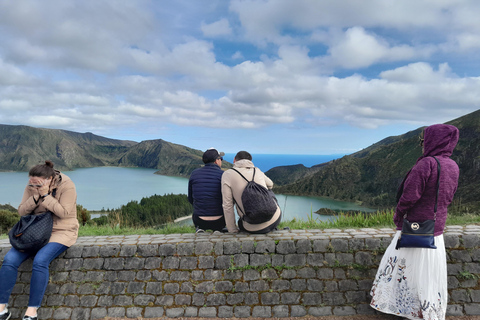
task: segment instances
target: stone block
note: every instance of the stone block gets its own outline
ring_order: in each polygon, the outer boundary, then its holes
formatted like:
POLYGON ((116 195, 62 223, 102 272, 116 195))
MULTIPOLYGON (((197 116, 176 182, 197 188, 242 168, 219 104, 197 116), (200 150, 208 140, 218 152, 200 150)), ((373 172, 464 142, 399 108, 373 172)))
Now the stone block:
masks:
POLYGON ((118 280, 121 281, 134 281, 136 276, 136 272, 134 271, 125 271, 121 270, 123 271, 119 271, 117 275, 118 275, 118 280))
POLYGON ((88 250, 89 250, 93 247, 88 247, 78 246, 74 245, 67 249, 64 254, 63 257, 58 257, 61 258, 71 259, 74 258, 78 258, 82 257, 82 254, 85 249, 88 250))
POLYGON ((160 268, 162 260, 162 258, 158 257, 149 257, 145 259, 145 263, 144 268, 147 269, 156 269, 160 268))
POLYGON ((317 277, 315 269, 314 269, 310 267, 303 267, 305 268, 298 269, 297 272, 297 277, 300 278, 305 279, 309 279, 316 278, 317 277))
MULTIPOLYGON (((83 307, 92 307, 96 306, 98 299, 98 297, 94 295, 86 295, 88 296, 84 296, 80 297, 80 306, 83 307)), ((64 304, 62 303, 58 303, 57 306, 60 305, 64 304)))
POLYGON ((218 309, 218 317, 221 318, 232 318, 234 315, 233 311, 233 307, 229 306, 220 306, 218 309))
POLYGON ((326 240, 326 239, 324 240, 314 240, 313 243, 313 251, 316 252, 328 252, 330 249, 330 240, 326 240))
POLYGON ((291 286, 291 285, 290 281, 286 280, 273 280, 271 284, 271 289, 275 291, 285 291, 290 290, 291 286))
MULTIPOLYGON (((130 307, 126 309, 126 314, 127 318, 141 318, 143 310, 143 308, 139 307, 130 307)), ((89 319, 87 318, 82 318, 85 319, 89 319)))
POLYGON ((107 315, 107 309, 102 307, 100 308, 93 308, 91 312, 91 319, 104 319, 107 315))
POLYGON ((214 306, 225 305, 226 303, 226 298, 225 294, 221 293, 213 293, 215 294, 211 294, 207 295, 206 300, 206 305, 209 306, 214 306))
POLYGON ((250 240, 241 241, 242 252, 241 250, 241 252, 246 254, 250 254, 255 252, 255 242, 250 240))
POLYGON ((177 254, 180 256, 188 256, 193 255, 194 251, 195 251, 195 247, 194 243, 181 243, 177 245, 177 254))
MULTIPOLYGON (((172 256, 177 253, 177 247, 173 244, 172 244, 166 243, 168 244, 163 244, 159 246, 158 247, 158 254, 163 257, 167 257, 172 256)), ((150 252, 153 253, 150 255, 155 256, 153 248, 152 248, 150 252)))
POLYGON ((245 294, 243 293, 232 293, 234 294, 229 294, 225 297, 227 297, 227 304, 230 305, 238 305, 242 303, 243 303, 245 294))
MULTIPOLYGON (((215 260, 213 256, 200 256, 199 259, 198 268, 201 269, 210 269, 214 267, 215 265, 215 260)), ((203 273, 202 274, 203 276, 203 273)))
POLYGON ((160 295, 162 296, 157 296, 155 302, 156 305, 168 306, 172 306, 174 302, 174 296, 170 295, 160 295))
POLYGON ((201 307, 198 311, 198 317, 213 318, 217 316, 217 312, 215 307, 201 307))
POLYGON ((291 287, 293 291, 304 291, 306 288, 306 280, 302 279, 295 279, 291 280, 291 287))
POLYGON ((179 267, 179 261, 180 261, 178 257, 168 256, 164 258, 162 262, 163 268, 164 269, 178 269, 179 267))
POLYGON ((280 294, 276 292, 264 292, 260 294, 261 305, 278 305, 280 302, 280 294))
POLYGON ((70 320, 82 320, 89 319, 90 317, 90 309, 88 308, 74 308, 72 311, 70 320))
POLYGON ((108 258, 117 257, 119 254, 121 247, 118 245, 104 245, 100 247, 100 257, 108 258))
POLYGON ((207 271, 206 269, 204 273, 206 281, 207 280, 219 280, 223 278, 223 273, 225 273, 221 270, 217 270, 209 269, 207 271))
POLYGON ((125 258, 105 258, 104 263, 104 269, 109 270, 123 270, 124 268, 124 266, 125 258))
POLYGON ((231 292, 233 289, 233 283, 230 281, 219 281, 214 284, 216 293, 217 292, 231 292))
POLYGON ((114 297, 114 302, 112 303, 116 306, 129 306, 133 304, 133 297, 131 296, 123 295, 119 295, 114 297))
POLYGON ((322 296, 320 293, 304 292, 301 299, 303 305, 310 306, 318 306, 322 304, 322 296))
POLYGON ((235 286, 235 292, 245 292, 249 291, 249 283, 247 282, 236 282, 234 288, 235 286))
POLYGON ((137 251, 137 245, 122 245, 120 251, 119 256, 122 257, 134 257, 137 251))
POLYGON ((195 307, 187 307, 185 308, 184 317, 197 317, 198 313, 198 309, 195 307))
POLYGON ((277 254, 283 254, 281 255, 288 254, 292 254, 296 253, 296 248, 295 244, 293 240, 280 240, 276 246, 276 250, 277 254))
POLYGON ((242 244, 241 242, 233 241, 228 241, 230 242, 225 242, 223 245, 223 254, 228 255, 238 254, 242 253, 242 244))
POLYGON ((161 307, 149 307, 145 308, 144 318, 155 318, 162 317, 164 314, 164 309, 161 307))
POLYGON ((462 305, 448 304, 447 306, 446 315, 449 316, 463 316, 464 314, 463 307, 462 305))
POLYGON ((212 254, 214 250, 214 246, 213 243, 209 242, 199 242, 195 244, 195 255, 210 255, 212 254))
POLYGON ((331 245, 331 246, 335 252, 348 252, 349 249, 348 244, 348 239, 332 239, 330 243, 331 245))
POLYGON ((57 320, 58 319, 71 319, 72 311, 72 309, 70 308, 61 307, 59 308, 54 310, 53 315, 53 319, 57 320))
POLYGON ((288 267, 292 267, 305 266, 306 262, 306 254, 287 254, 285 257, 285 265, 288 267))
POLYGON ((245 254, 235 254, 233 260, 234 266, 240 268, 249 265, 249 255, 245 254))
POLYGON ((323 266, 324 256, 323 254, 319 253, 309 253, 307 256, 307 264, 311 266, 323 266))
POLYGON ((234 307, 234 313, 235 317, 240 318, 246 318, 250 317, 251 307, 249 306, 236 306, 238 307, 234 307))
POLYGON ((269 264, 271 264, 271 258, 269 255, 259 254, 254 254, 250 255, 250 265, 253 266, 263 266, 269 264))
POLYGON ((176 295, 174 301, 175 299, 175 304, 178 305, 182 306, 191 305, 192 299, 193 298, 189 295, 181 294, 180 295, 176 295))
POLYGON ((252 312, 252 317, 265 318, 271 318, 272 316, 272 312, 271 307, 267 306, 254 306, 252 312))
POLYGON ((245 270, 243 273, 244 280, 247 281, 251 281, 260 279, 260 273, 256 270, 248 269, 250 270, 245 270))
POLYGON ((275 251, 276 245, 274 240, 263 240, 259 242, 257 242, 255 249, 255 253, 274 253, 275 251))
POLYGON ((172 271, 170 276, 170 280, 179 282, 180 281, 186 281, 190 280, 190 273, 187 271, 172 271))
POLYGON ((224 270, 229 268, 232 266, 233 262, 232 260, 231 262, 231 257, 229 256, 225 256, 221 255, 223 256, 218 256, 215 261, 215 268, 224 270))
MULTIPOLYGON (((81 254, 81 257, 86 258, 99 257, 100 255, 100 247, 96 246, 92 247, 83 247, 83 250, 81 254)), ((76 257, 70 257, 69 252, 70 254, 70 249, 72 249, 76 247, 74 246, 69 248, 66 255, 65 253, 65 258, 78 258, 76 257)))
POLYGON ((318 292, 319 291, 323 291, 324 287, 324 285, 323 281, 315 279, 308 279, 307 282, 307 290, 310 291, 318 292))
POLYGON ((248 305, 252 305, 259 304, 259 298, 257 293, 250 292, 245 294, 245 304, 248 305))
POLYGON ((124 269, 128 269, 126 270, 133 269, 143 269, 145 264, 145 259, 143 258, 131 257, 127 257, 129 258, 125 258, 125 262, 124 269))
POLYGON ((464 305, 464 310, 466 315, 480 315, 480 304, 472 303, 468 303, 464 305))
POLYGON ((339 316, 349 316, 354 315, 356 314, 356 310, 353 307, 349 306, 338 306, 333 308, 333 314, 339 316))
POLYGON ((307 311, 305 307, 303 306, 298 305, 295 305, 291 306, 291 317, 302 317, 306 315, 307 315, 307 311))
POLYGON ((460 239, 457 235, 453 235, 446 233, 448 234, 444 234, 444 238, 445 248, 447 249, 451 249, 460 247, 460 239))
POLYGON ((286 305, 281 305, 277 306, 273 306, 272 310, 274 319, 275 318, 285 318, 289 316, 289 307, 286 305))
POLYGON ((177 283, 165 283, 164 286, 164 292, 167 294, 175 294, 179 292, 180 290, 180 285, 177 283))
POLYGON ((451 250, 450 253, 450 258, 454 261, 467 262, 471 262, 472 260, 472 258, 470 254, 467 250, 451 250))
POLYGON ((312 316, 317 317, 331 316, 332 314, 332 308, 330 307, 309 307, 308 310, 308 314, 312 316))

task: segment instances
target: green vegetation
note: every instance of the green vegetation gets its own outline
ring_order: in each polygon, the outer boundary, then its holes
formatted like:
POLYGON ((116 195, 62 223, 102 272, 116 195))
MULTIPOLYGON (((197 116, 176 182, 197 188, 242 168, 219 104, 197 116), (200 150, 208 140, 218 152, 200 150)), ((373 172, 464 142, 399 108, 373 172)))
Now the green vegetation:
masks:
MULTIPOLYGON (((91 213, 80 205, 77 205, 77 215, 80 225, 79 236, 138 235, 147 234, 179 234, 196 232, 193 225, 178 224, 173 222, 176 218, 188 216, 193 210, 186 195, 170 195, 161 196, 155 195, 148 198, 143 198, 140 202, 132 201, 118 209, 113 210, 101 211, 104 215, 99 218, 90 219, 91 213)), ((279 227, 280 230, 288 226, 292 230, 319 229, 348 229, 371 228, 395 228, 393 221, 394 209, 389 209, 371 213, 357 212, 341 212, 334 216, 328 221, 323 221, 312 211, 307 220, 297 219, 282 221, 279 227)), ((0 235, 0 239, 6 238, 6 233, 19 219, 16 209, 8 205, 0 205, 0 235)), ((469 213, 460 214, 455 212, 448 215, 447 225, 457 225, 480 224, 480 215, 469 213)))

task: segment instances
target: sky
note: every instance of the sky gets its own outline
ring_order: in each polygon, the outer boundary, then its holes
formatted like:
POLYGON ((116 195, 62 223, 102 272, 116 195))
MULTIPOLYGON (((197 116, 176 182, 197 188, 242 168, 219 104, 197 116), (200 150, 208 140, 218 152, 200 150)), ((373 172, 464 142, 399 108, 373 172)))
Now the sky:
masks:
POLYGON ((114 139, 138 141, 160 139, 202 150, 214 147, 221 151, 234 153, 240 150, 270 154, 351 154, 387 137, 433 124, 446 122, 480 109, 480 0, 454 0, 341 0, 331 1, 309 0, 178 0, 174 1, 60 0, 5 0, 0 3, 0 124, 21 125, 92 133, 114 139))

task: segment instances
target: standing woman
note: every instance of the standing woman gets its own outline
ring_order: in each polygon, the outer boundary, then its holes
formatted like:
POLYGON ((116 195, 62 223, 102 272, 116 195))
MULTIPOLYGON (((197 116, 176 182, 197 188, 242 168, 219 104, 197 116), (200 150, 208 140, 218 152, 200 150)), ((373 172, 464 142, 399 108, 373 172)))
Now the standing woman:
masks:
POLYGON ((443 234, 447 217, 447 207, 451 203, 458 184, 459 172, 458 165, 450 158, 459 138, 459 132, 457 128, 450 125, 439 124, 426 127, 421 143, 423 147, 423 154, 406 176, 399 190, 398 199, 394 221, 397 227, 397 232, 382 259, 371 292, 372 297, 371 306, 379 311, 411 319, 445 319, 447 304, 447 272, 446 255, 443 234), (409 222, 421 222, 434 219, 434 209, 437 191, 437 162, 433 157, 437 158, 440 163, 440 171, 439 189, 434 234, 434 238, 436 249, 418 248, 404 248, 394 249, 400 235, 405 213, 409 222))
POLYGON ((0 270, 0 320, 8 320, 11 315, 7 308, 9 298, 16 281, 18 268, 28 257, 33 257, 33 263, 28 306, 23 320, 37 320, 37 310, 40 306, 49 280, 49 264, 57 257, 76 242, 79 226, 76 211, 76 192, 75 185, 68 176, 53 169, 53 163, 46 160, 44 164, 34 166, 29 172, 29 181, 18 209, 19 215, 39 214, 49 211, 53 213, 53 230, 49 243, 36 252, 21 252, 12 247, 6 255, 0 270))

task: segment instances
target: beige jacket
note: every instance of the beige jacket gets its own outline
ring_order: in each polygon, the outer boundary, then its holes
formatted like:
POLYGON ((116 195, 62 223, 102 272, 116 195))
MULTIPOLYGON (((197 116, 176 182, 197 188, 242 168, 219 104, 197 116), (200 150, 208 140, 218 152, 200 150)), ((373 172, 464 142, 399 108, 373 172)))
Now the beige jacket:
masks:
POLYGON ((18 209, 19 214, 22 216, 33 213, 38 214, 50 211, 54 213, 53 218, 53 228, 52 235, 49 242, 54 242, 62 244, 68 247, 72 246, 77 241, 79 225, 77 218, 76 205, 77 196, 75 186, 71 179, 62 173, 56 170, 57 174, 50 191, 51 193, 56 187, 56 193, 54 198, 52 194, 42 199, 36 200, 39 198, 36 190, 32 187, 26 186, 23 197, 18 209))
MULTIPOLYGON (((230 169, 224 172, 222 176, 222 187, 223 207, 225 218, 227 228, 229 232, 238 232, 238 228, 235 221, 234 198, 237 206, 237 213, 242 218, 244 209, 241 200, 242 193, 248 183, 236 172, 230 169), (238 211, 238 206, 242 209, 238 211)), ((254 165, 252 161, 246 160, 239 160, 234 163, 234 168, 240 172, 246 179, 251 180, 253 176, 253 171, 254 165)), ((244 228, 248 231, 256 231, 264 229, 274 223, 280 217, 281 211, 277 204, 277 210, 271 220, 260 224, 250 224, 244 221, 243 222, 244 228)), ((259 168, 255 168, 255 182, 269 189, 273 189, 273 183, 259 168)))

